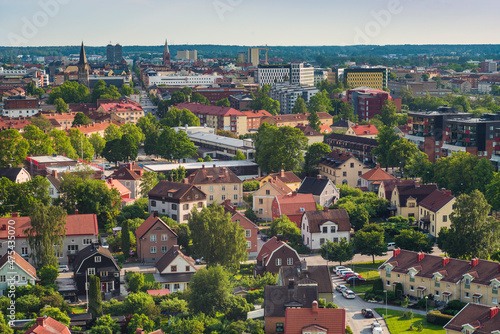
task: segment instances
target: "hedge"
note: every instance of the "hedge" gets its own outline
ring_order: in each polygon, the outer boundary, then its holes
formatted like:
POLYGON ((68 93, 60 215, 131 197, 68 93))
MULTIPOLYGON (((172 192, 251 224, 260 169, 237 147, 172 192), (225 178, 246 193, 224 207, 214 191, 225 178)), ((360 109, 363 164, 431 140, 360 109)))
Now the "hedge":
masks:
POLYGON ((437 324, 435 325, 443 326, 447 324, 453 317, 454 316, 443 314, 439 311, 435 310, 434 311, 428 312, 426 317, 428 323, 437 324))

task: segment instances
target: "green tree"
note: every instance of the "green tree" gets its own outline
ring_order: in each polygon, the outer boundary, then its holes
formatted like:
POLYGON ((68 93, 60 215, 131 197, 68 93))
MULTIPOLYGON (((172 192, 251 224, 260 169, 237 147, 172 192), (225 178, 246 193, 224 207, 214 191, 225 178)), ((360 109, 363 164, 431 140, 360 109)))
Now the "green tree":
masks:
POLYGON ((255 110, 267 110, 270 114, 275 115, 279 114, 280 110, 280 106, 279 101, 273 100, 267 95, 271 86, 264 85, 258 93, 257 91, 257 97, 249 103, 248 108, 255 110))
POLYGON ((8 167, 8 165, 12 165, 13 167, 17 167, 22 165, 26 159, 28 153, 29 147, 28 140, 24 139, 21 135, 18 130, 12 129, 8 129, 0 132, 0 167, 8 167))
POLYGON ((0 332, 6 334, 14 334, 14 330, 5 322, 4 316, 1 311, 0 314, 0 332))
POLYGON ((177 160, 184 158, 190 157, 195 155, 197 150, 193 143, 189 139, 184 131, 180 131, 176 132, 174 129, 166 127, 161 133, 158 140, 158 145, 157 150, 158 154, 164 158, 168 159, 177 160))
POLYGON ((381 120, 384 125, 392 128, 393 127, 397 124, 397 110, 396 106, 393 101, 389 100, 386 100, 381 110, 380 111, 380 116, 381 120))
POLYGON ((121 158, 121 160, 126 161, 134 160, 137 158, 138 152, 138 146, 136 143, 136 141, 133 136, 127 133, 125 134, 124 134, 120 140, 121 158))
POLYGON ((54 104, 56 107, 56 112, 59 113, 66 113, 69 111, 69 107, 67 103, 65 102, 63 98, 57 98, 54 100, 54 104))
POLYGON ((315 143, 309 146, 305 155, 304 172, 309 176, 314 176, 318 174, 318 165, 322 158, 327 156, 331 152, 330 148, 327 144, 323 143, 315 143))
POLYGON ((50 266, 57 267, 59 263, 55 252, 62 253, 62 247, 64 243, 66 232, 66 213, 61 207, 55 206, 50 206, 40 203, 34 203, 30 215, 31 226, 25 230, 26 237, 31 250, 30 256, 34 262, 36 266, 41 267, 50 266))
POLYGON ((52 140, 49 134, 41 130, 35 126, 30 124, 26 126, 23 133, 23 137, 28 141, 29 148, 28 155, 46 155, 54 153, 52 140))
POLYGON ((495 173, 493 178, 492 180, 486 187, 485 197, 494 210, 499 211, 500 209, 500 173, 495 173))
POLYGON ((37 115, 39 116, 33 117, 31 119, 31 124, 35 126, 41 130, 45 132, 45 131, 49 131, 53 128, 52 123, 42 114, 37 115))
POLYGON ((227 320, 231 321, 246 320, 248 311, 249 312, 254 309, 253 305, 247 302, 245 298, 238 296, 232 296, 228 300, 226 308, 227 310, 225 316, 227 320))
POLYGON ((104 147, 101 152, 101 154, 104 158, 110 162, 114 162, 116 166, 116 164, 123 159, 122 149, 121 144, 121 139, 113 139, 115 140, 107 141, 104 147))
POLYGON ((218 129, 216 132, 216 135, 222 136, 230 138, 238 139, 239 137, 231 131, 222 129, 218 129))
POLYGON ((430 74, 424 73, 422 75, 422 80, 426 82, 429 81, 430 76, 428 75, 430 74))
POLYGON ((313 111, 318 112, 324 111, 328 112, 331 111, 331 101, 328 96, 328 94, 325 90, 316 94, 309 99, 308 108, 309 112, 312 113, 313 111), (323 109, 321 107, 322 105, 323 109))
POLYGON ((354 247, 353 243, 349 242, 344 238, 341 238, 339 243, 334 243, 329 240, 321 246, 320 251, 322 258, 328 261, 335 262, 339 262, 341 266, 343 262, 347 262, 353 259, 354 255, 354 247))
POLYGON ((190 87, 186 86, 182 88, 181 91, 185 96, 191 96, 193 91, 194 90, 190 87))
POLYGON ((292 109, 292 113, 295 114, 300 114, 307 113, 307 106, 304 99, 302 97, 298 97, 296 100, 296 101, 293 108, 292 109))
POLYGON ((391 154, 391 150, 394 144, 399 140, 399 136, 395 133, 392 127, 384 126, 379 131, 377 138, 378 146, 371 151, 376 157, 378 162, 382 166, 388 167, 393 166, 397 164, 395 157, 391 154))
POLYGON ((145 283, 145 278, 143 274, 141 273, 133 273, 129 279, 128 281, 128 285, 130 289, 133 293, 137 293, 137 292, 141 291, 141 290, 145 283))
POLYGON ((395 239, 396 246, 402 249, 411 251, 428 253, 432 253, 433 244, 434 244, 433 240, 425 234, 421 232, 413 230, 402 230, 399 235, 396 236, 395 239))
POLYGON ((194 312, 200 312, 204 313, 208 316, 215 316, 218 312, 225 313, 227 308, 228 303, 231 296, 231 286, 229 280, 229 273, 225 271, 222 266, 211 266, 211 267, 198 270, 193 276, 187 290, 187 298, 190 308, 194 312))
POLYGON ((308 117, 309 126, 319 132, 321 132, 321 127, 320 129, 321 123, 321 122, 317 113, 315 110, 311 110, 311 111, 308 117))
POLYGON ((120 94, 124 96, 129 96, 133 94, 134 93, 134 89, 129 85, 125 84, 124 83, 120 89, 120 94))
POLYGON ((52 307, 48 306, 43 308, 40 313, 40 316, 45 316, 50 317, 57 321, 66 326, 69 326, 70 322, 70 319, 65 312, 61 311, 60 309, 56 307, 52 307))
POLYGON ((72 127, 76 127, 81 125, 85 125, 91 123, 90 119, 84 114, 82 112, 78 112, 75 116, 72 125, 72 127))
POLYGON ((157 185, 159 181, 157 173, 152 171, 145 171, 142 176, 141 181, 140 188, 142 197, 147 197, 147 194, 157 185))
POLYGON ((446 252, 450 257, 464 259, 469 259, 476 257, 486 259, 491 255, 499 248, 500 244, 498 236, 498 221, 491 217, 488 217, 491 207, 487 202, 483 194, 479 190, 474 190, 469 194, 463 194, 458 197, 455 204, 455 208, 450 217, 451 224, 449 232, 445 231, 439 234, 438 242, 442 250, 446 252))
POLYGON ((129 314, 135 313, 140 314, 147 314, 155 305, 155 301, 154 303, 153 297, 144 292, 140 292, 136 293, 132 293, 128 295, 125 299, 124 305, 129 314))
POLYGON ((230 107, 230 103, 228 99, 226 98, 224 98, 220 100, 215 103, 216 106, 226 107, 230 107))
POLYGON ((258 218, 256 214, 251 207, 250 207, 246 209, 245 214, 246 218, 247 218, 253 222, 256 223, 258 220, 258 218))
POLYGON ((358 121, 358 116, 354 114, 354 110, 352 106, 349 102, 344 102, 340 100, 341 101, 337 100, 339 101, 335 103, 338 107, 338 116, 343 120, 348 120, 357 123, 358 121))
POLYGON ((264 123, 260 127, 255 138, 256 155, 255 159, 263 171, 268 173, 278 171, 282 169, 287 170, 295 170, 303 160, 303 155, 302 151, 307 147, 307 139, 302 132, 298 129, 287 126, 278 128, 278 127, 264 123))
POLYGON ((149 319, 146 315, 142 314, 134 314, 131 319, 127 327, 128 331, 129 334, 135 334, 137 329, 142 329, 147 333, 154 331, 155 327, 155 324, 153 320, 149 319))
POLYGON ((117 88, 113 85, 107 86, 104 80, 98 80, 98 81, 94 86, 92 92, 91 98, 92 102, 97 102, 98 99, 116 99, 120 98, 121 95, 117 88))
POLYGON ((239 150, 237 150, 237 152, 235 156, 234 155, 233 160, 246 160, 246 158, 244 154, 239 150))
POLYGON ((169 180, 173 182, 181 182, 185 179, 186 175, 186 171, 184 167, 183 166, 179 166, 179 167, 170 171, 166 173, 165 174, 165 180, 169 180))
POLYGON ((356 233, 354 240, 354 244, 357 251, 358 251, 363 255, 371 255, 372 257, 373 263, 375 263, 375 256, 380 256, 385 255, 387 251, 387 247, 384 238, 384 232, 382 228, 380 228, 374 224, 369 224, 362 229, 356 233), (374 229, 375 226, 378 229, 374 229))
POLYGON ((272 221, 270 228, 270 234, 273 236, 282 235, 284 239, 288 239, 290 242, 295 243, 301 240, 301 234, 300 230, 295 223, 291 221, 285 214, 281 218, 277 218, 272 221))
POLYGON ((394 161, 394 165, 399 167, 400 171, 405 165, 406 166, 412 157, 420 152, 416 146, 408 141, 408 140, 404 138, 400 138, 394 142, 391 148, 389 153, 394 161))
POLYGON ((35 205, 38 204, 48 205, 51 201, 49 194, 49 182, 45 177, 39 176, 35 176, 29 181, 21 183, 15 183, 4 177, 0 179, 0 201, 3 203, 0 206, 0 214, 4 215, 11 212, 19 212, 23 216, 28 216, 35 205))
POLYGON ((92 275, 88 277, 89 282, 88 295, 88 303, 89 313, 91 313, 93 318, 95 319, 102 316, 102 307, 101 288, 100 279, 96 276, 92 275))
POLYGON ((60 98, 66 103, 76 103, 87 102, 89 97, 89 91, 87 87, 75 81, 66 81, 61 85, 53 88, 49 94, 48 101, 46 101, 50 104, 55 104, 57 99, 60 98))
POLYGON ((408 176, 413 177, 420 177, 424 183, 428 183, 432 180, 434 173, 433 169, 433 165, 428 159, 427 154, 418 150, 415 154, 410 157, 404 167, 404 169, 408 176))
POLYGON ((167 299, 163 300, 160 304, 160 305, 162 312, 173 313, 179 313, 188 312, 188 303, 186 300, 177 298, 178 297, 173 297, 175 298, 167 299))
POLYGON ((56 129, 54 129, 49 133, 52 138, 53 148, 55 153, 67 156, 69 158, 74 159, 78 159, 78 155, 76 151, 71 144, 70 139, 65 131, 56 129))
POLYGON ((145 140, 145 136, 140 127, 139 127, 132 123, 126 123, 120 127, 120 129, 123 135, 127 134, 131 135, 135 142, 136 146, 140 146, 140 142, 141 143, 145 140))
POLYGON ((78 129, 71 128, 68 133, 70 140, 71 144, 75 150, 79 157, 86 161, 91 161, 94 155, 94 149, 88 138, 78 129))
POLYGON ((121 138, 123 134, 120 128, 116 125, 112 123, 105 129, 104 134, 104 138, 106 142, 108 142, 117 139, 121 139, 121 138))
POLYGON ((89 140, 94 150, 95 155, 97 156, 101 155, 102 152, 105 146, 106 142, 99 134, 95 133, 94 133, 90 136, 89 140))
POLYGON ((45 266, 38 270, 37 275, 43 285, 50 285, 55 284, 55 282, 59 274, 58 272, 58 268, 54 266, 48 265, 45 266))
POLYGON ((210 105, 210 101, 204 96, 199 93, 195 93, 191 98, 191 103, 197 103, 201 104, 210 105))
POLYGON ((105 334, 110 333, 108 334, 118 333, 120 329, 120 327, 116 321, 116 320, 112 319, 110 315, 108 314, 104 315, 97 320, 92 328, 90 332, 93 334, 105 334))
POLYGON ((123 254, 127 257, 129 256, 130 246, 131 248, 130 234, 129 227, 129 223, 127 220, 123 222, 122 227, 121 243, 121 247, 123 254))
POLYGON ((192 236, 194 246, 196 254, 203 256, 208 265, 214 265, 219 264, 228 267, 239 267, 241 261, 246 260, 246 240, 244 234, 244 230, 237 224, 233 223, 229 214, 224 212, 224 207, 213 204, 208 207, 204 207, 199 213, 196 209, 192 210, 188 225, 191 231, 197 231, 192 236))

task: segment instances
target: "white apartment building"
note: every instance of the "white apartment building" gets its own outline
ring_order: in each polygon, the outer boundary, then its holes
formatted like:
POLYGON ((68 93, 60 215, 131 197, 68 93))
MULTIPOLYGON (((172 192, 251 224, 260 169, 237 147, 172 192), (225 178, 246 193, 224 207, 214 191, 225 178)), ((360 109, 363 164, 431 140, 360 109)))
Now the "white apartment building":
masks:
POLYGON ((215 80, 219 78, 223 78, 224 77, 215 74, 211 75, 185 75, 181 76, 175 75, 148 76, 149 86, 157 85, 178 86, 192 86, 190 87, 198 86, 202 86, 211 87, 215 84, 215 80))
POLYGON ((313 86, 305 86, 293 85, 286 83, 283 83, 272 85, 269 95, 271 98, 280 102, 280 114, 291 114, 296 101, 298 97, 302 97, 306 103, 310 100, 310 98, 319 92, 317 88, 313 86))
POLYGON ((299 85, 314 86, 314 74, 315 70, 311 65, 303 63, 291 63, 291 70, 290 83, 293 85, 299 85))
POLYGON ((258 73, 258 81, 260 88, 264 85, 273 85, 279 83, 290 82, 290 65, 259 65, 257 75, 258 73))

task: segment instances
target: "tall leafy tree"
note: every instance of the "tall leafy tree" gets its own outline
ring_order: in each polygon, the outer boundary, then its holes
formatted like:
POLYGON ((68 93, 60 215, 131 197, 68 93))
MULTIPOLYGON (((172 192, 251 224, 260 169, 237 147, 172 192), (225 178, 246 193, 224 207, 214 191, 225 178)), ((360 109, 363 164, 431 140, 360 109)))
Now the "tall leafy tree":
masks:
POLYGON ((154 188, 157 184, 159 182, 158 175, 156 172, 150 171, 145 171, 141 179, 140 190, 141 188, 141 195, 142 197, 146 197, 150 190, 154 188))
POLYGON ((52 141, 50 135, 41 130, 35 126, 30 124, 26 126, 23 133, 23 137, 28 140, 29 148, 28 155, 46 155, 51 154, 55 152, 52 146, 52 141))
POLYGON ((344 238, 341 238, 339 243, 333 243, 332 241, 328 240, 321 246, 320 251, 322 258, 328 261, 335 262, 339 262, 340 265, 342 265, 342 262, 347 262, 353 259, 354 255, 354 247, 353 243, 349 242, 344 238))
POLYGON ((0 132, 0 167, 6 167, 11 164, 14 168, 22 165, 26 159, 28 153, 29 147, 28 140, 22 137, 18 130, 12 129, 8 129, 0 132))
POLYGON ((0 178, 0 202, 3 202, 0 206, 0 214, 4 215, 10 212, 19 212, 22 216, 26 216, 30 214, 32 208, 37 204, 49 205, 51 201, 49 194, 49 182, 45 177, 39 176, 35 176, 29 181, 21 183, 15 183, 6 178, 0 178))
POLYGON ((161 119, 160 124, 164 127, 172 127, 170 128, 188 125, 189 126, 200 126, 200 119, 189 110, 185 108, 184 109, 180 109, 173 107, 166 113, 164 118, 161 119))
POLYGON ((417 149, 417 152, 409 158, 404 166, 404 169, 408 176, 413 177, 420 177, 425 184, 431 182, 434 174, 433 165, 428 159, 427 154, 417 149))
POLYGON ((322 158, 326 156, 331 152, 330 148, 327 144, 323 143, 315 143, 308 147, 305 157, 304 172, 309 176, 314 176, 318 174, 318 165, 322 158))
POLYGON ((390 150, 390 154, 394 161, 394 165, 399 167, 400 171, 405 165, 406 166, 408 162, 414 155, 418 154, 419 151, 417 147, 406 139, 404 138, 400 138, 394 142, 390 150))
POLYGON ((86 161, 91 161, 94 155, 94 149, 89 140, 79 129, 71 128, 68 133, 70 140, 71 144, 75 150, 79 157, 86 161))
POLYGON ((42 114, 39 115, 31 118, 31 124, 35 126, 41 130, 45 132, 46 131, 50 131, 53 127, 51 122, 42 114))
POLYGON ((130 237, 129 224, 128 220, 125 220, 122 224, 121 244, 121 248, 123 253, 126 257, 128 257, 131 246, 130 237))
POLYGON ((239 150, 237 150, 237 152, 235 156, 234 155, 233 160, 246 160, 246 158, 244 154, 239 150))
POLYGON ((58 154, 64 155, 72 159, 77 159, 78 155, 76 151, 71 144, 70 139, 65 131, 56 129, 53 129, 50 133, 52 140, 54 151, 58 154))
POLYGON ((180 131, 176 132, 174 129, 166 127, 161 133, 158 139, 157 144, 157 153, 164 158, 176 160, 196 155, 196 148, 192 142, 189 139, 184 131, 180 131))
POLYGON ((122 157, 122 159, 120 160, 127 161, 134 160, 137 158, 138 152, 138 147, 136 143, 136 141, 133 136, 127 133, 128 134, 124 134, 120 140, 120 149, 122 157))
POLYGON ((331 101, 328 96, 328 94, 325 90, 316 94, 309 99, 308 108, 310 112, 314 111, 319 112, 323 111, 328 112, 331 110, 331 101), (321 106, 323 106, 323 109, 321 109, 321 106))
POLYGON ((195 93, 191 98, 191 103, 197 103, 201 104, 210 105, 210 101, 204 96, 199 93, 195 93))
POLYGON ((57 99, 60 98, 66 103, 76 103, 87 102, 89 97, 89 91, 87 87, 75 81, 66 81, 61 85, 53 88, 49 94, 48 103, 53 105, 57 99))
POLYGON ((485 197, 494 210, 499 211, 500 209, 500 173, 495 173, 493 178, 492 180, 486 187, 485 197))
POLYGON ((445 231, 439 234, 439 243, 444 251, 453 258, 468 259, 475 257, 486 259, 496 251, 500 247, 499 230, 499 222, 492 217, 488 217, 491 207, 487 202, 483 194, 479 190, 474 190, 469 194, 463 194, 458 197, 455 204, 455 208, 450 217, 451 225, 448 233, 445 231))
POLYGON ((51 206, 40 203, 34 203, 30 216, 31 226, 25 232, 31 251, 30 257, 38 267, 51 266, 58 267, 58 261, 56 253, 62 253, 66 232, 66 212, 60 206, 51 206))
POLYGON ((209 316, 214 316, 218 313, 225 313, 231 296, 231 286, 229 280, 229 273, 221 266, 212 266, 214 267, 204 268, 199 270, 194 274, 188 287, 188 300, 191 311, 204 313, 209 316))
POLYGON ((63 98, 59 97, 54 100, 54 104, 56 108, 56 112, 59 113, 66 113, 69 111, 69 107, 67 103, 65 102, 63 98))
POLYGON ((257 97, 252 100, 248 106, 250 109, 257 110, 265 110, 274 115, 279 114, 280 110, 280 105, 279 101, 274 100, 267 95, 271 87, 265 84, 257 93, 257 97))
POLYGON ((85 125, 91 123, 90 119, 84 114, 82 112, 78 112, 75 116, 72 125, 72 127, 76 127, 80 125, 85 125))
POLYGON ((395 239, 396 246, 402 249, 418 252, 432 253, 432 249, 434 244, 434 241, 424 233, 414 230, 402 230, 399 235, 396 236, 395 239))
POLYGON ((123 133, 120 128, 116 125, 112 123, 105 129, 104 134, 104 138, 106 142, 113 141, 111 140, 117 139, 121 139, 121 137, 123 134, 123 133))
POLYGON ((391 150, 394 144, 399 140, 399 136, 395 133, 392 127, 385 126, 378 130, 380 131, 377 136, 378 146, 371 152, 377 157, 377 161, 380 165, 385 167, 394 166, 398 163, 395 157, 391 154, 391 150))
POLYGON ((224 98, 220 100, 215 103, 216 106, 226 107, 230 107, 230 103, 228 99, 226 98, 224 98))
POLYGON ((302 97, 298 97, 296 100, 296 101, 293 108, 292 109, 292 113, 295 114, 300 114, 307 113, 307 106, 304 99, 302 97))
POLYGON ((127 134, 131 135, 135 142, 136 146, 138 146, 145 140, 145 136, 141 128, 136 125, 132 123, 128 123, 121 126, 120 129, 123 135, 127 134))
POLYGON ((89 141, 94 149, 94 152, 96 156, 99 156, 103 150, 105 146, 106 143, 104 139, 99 134, 95 133, 94 133, 89 137, 89 141))
POLYGON ((200 212, 193 208, 188 224, 191 231, 197 231, 192 235, 195 252, 203 256, 208 265, 214 265, 219 264, 228 267, 239 267, 241 261, 246 260, 246 240, 244 235, 244 231, 239 225, 232 222, 230 215, 225 213, 223 207, 214 204, 208 207, 204 207, 200 212))
POLYGON ((100 278, 96 276, 92 275, 88 277, 89 284, 88 293, 88 301, 89 313, 91 313, 93 318, 96 319, 102 316, 102 304, 101 289, 100 278))
POLYGON ((336 100, 335 103, 338 112, 337 114, 340 119, 344 120, 348 120, 357 123, 358 121, 358 117, 355 113, 354 115, 354 110, 352 106, 349 102, 345 102, 340 100, 336 100))
POLYGON ((317 110, 311 110, 310 115, 309 113, 308 120, 309 126, 319 132, 321 132, 321 127, 320 129, 321 123, 321 122, 317 112, 315 111, 317 110))
POLYGON ((397 110, 396 106, 393 101, 389 100, 386 100, 380 112, 380 116, 381 120, 384 125, 385 126, 392 127, 396 125, 397 123, 397 110))
POLYGON ((384 232, 382 228, 374 224, 369 224, 362 229, 356 233, 354 240, 354 244, 357 251, 358 251, 363 255, 368 255, 372 256, 373 263, 375 263, 375 256, 381 256, 386 254, 387 250, 387 246, 384 240, 384 232))
POLYGON ((144 314, 139 314, 135 313, 132 317, 127 327, 128 333, 129 334, 134 334, 138 328, 142 329, 147 333, 154 331, 155 327, 155 322, 146 315, 144 314))
POLYGON ((107 161, 115 163, 115 165, 120 161, 121 161, 123 157, 121 149, 121 139, 113 139, 115 140, 107 141, 104 147, 101 152, 101 154, 107 161))

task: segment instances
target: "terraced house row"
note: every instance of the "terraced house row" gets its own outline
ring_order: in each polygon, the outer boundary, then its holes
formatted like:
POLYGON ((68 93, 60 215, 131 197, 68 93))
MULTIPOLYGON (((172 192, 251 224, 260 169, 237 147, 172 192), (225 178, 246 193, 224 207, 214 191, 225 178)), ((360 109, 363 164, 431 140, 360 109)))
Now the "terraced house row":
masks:
POLYGON ((379 273, 384 282, 384 290, 394 290, 397 283, 402 284, 404 294, 419 298, 432 294, 435 300, 446 302, 457 299, 463 302, 494 306, 499 305, 500 263, 492 261, 480 260, 475 258, 470 261, 449 258, 410 251, 395 249, 392 257, 379 267, 379 273))

